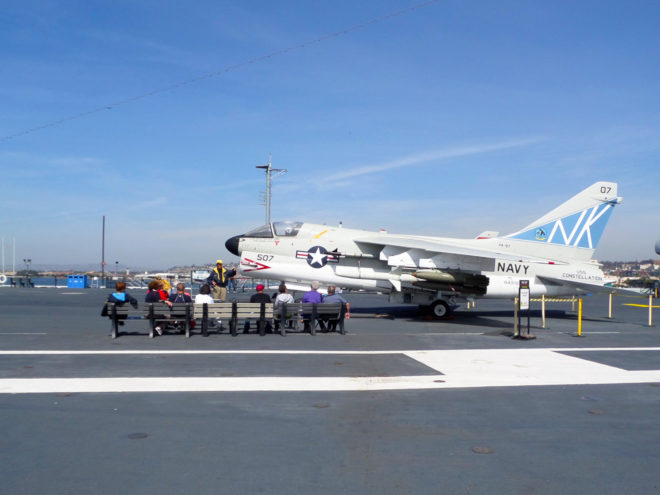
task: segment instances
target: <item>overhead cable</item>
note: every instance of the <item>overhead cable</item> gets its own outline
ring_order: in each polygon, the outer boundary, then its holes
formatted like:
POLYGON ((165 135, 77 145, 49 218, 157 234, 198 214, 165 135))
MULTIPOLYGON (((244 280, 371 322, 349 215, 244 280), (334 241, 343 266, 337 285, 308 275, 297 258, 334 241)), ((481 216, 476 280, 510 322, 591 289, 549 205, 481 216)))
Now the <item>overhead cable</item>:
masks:
POLYGON ((105 111, 162 93, 174 91, 186 86, 230 72, 237 70, 246 66, 254 64, 282 55, 318 44, 334 38, 340 37, 367 27, 426 7, 440 0, 429 0, 418 4, 374 18, 359 24, 294 45, 227 66, 221 69, 134 96, 107 104, 82 112, 11 134, 0 137, 0 141, 5 141, 81 118, 105 111))

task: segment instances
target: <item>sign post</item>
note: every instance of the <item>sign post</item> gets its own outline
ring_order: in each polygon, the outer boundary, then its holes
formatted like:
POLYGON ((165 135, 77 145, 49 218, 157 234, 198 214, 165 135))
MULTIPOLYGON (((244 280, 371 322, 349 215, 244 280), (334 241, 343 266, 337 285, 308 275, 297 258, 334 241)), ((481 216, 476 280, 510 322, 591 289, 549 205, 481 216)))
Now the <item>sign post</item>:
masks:
POLYGON ((528 340, 535 339, 530 330, 530 287, 529 280, 519 280, 519 288, 517 312, 517 326, 518 330, 514 336, 514 338, 528 340), (520 313, 524 310, 527 314, 527 326, 526 331, 523 331, 520 322, 520 313))

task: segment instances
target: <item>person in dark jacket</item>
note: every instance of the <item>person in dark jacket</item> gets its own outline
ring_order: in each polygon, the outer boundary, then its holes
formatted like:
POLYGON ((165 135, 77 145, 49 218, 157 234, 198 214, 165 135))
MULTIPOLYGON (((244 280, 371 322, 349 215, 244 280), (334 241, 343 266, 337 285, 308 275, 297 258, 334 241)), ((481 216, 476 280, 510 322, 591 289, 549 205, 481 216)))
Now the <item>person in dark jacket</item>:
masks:
MULTIPOLYGON (((145 297, 145 303, 162 303, 167 304, 171 309, 172 304, 168 299, 162 299, 162 295, 160 289, 162 285, 161 281, 156 280, 152 280, 148 286, 148 291, 145 297)), ((162 335, 162 330, 160 326, 156 326, 155 331, 160 335, 162 335)), ((163 316, 165 315, 160 314, 156 314, 155 317, 163 316)))
POLYGON ((169 301, 172 303, 188 303, 192 302, 191 295, 185 291, 185 283, 178 283, 176 286, 176 292, 172 292, 169 296, 169 301))
MULTIPOLYGON (((126 303, 128 303, 136 309, 138 305, 138 301, 127 293, 125 292, 126 288, 126 284, 122 281, 118 281, 115 287, 115 291, 109 295, 106 302, 113 303, 118 306, 122 306, 126 303)), ((107 304, 104 305, 101 315, 111 317, 111 316, 108 312, 107 304)), ((124 320, 128 316, 119 314, 118 319, 124 320)), ((119 325, 124 325, 125 321, 118 321, 119 325)))
MULTIPOLYGON (((264 293, 265 286, 259 283, 256 287, 257 292, 250 297, 250 303, 271 303, 271 299, 269 295, 264 293)), ((246 319, 244 326, 244 333, 249 333, 250 321, 246 319)), ((271 331, 271 326, 270 322, 267 322, 266 330, 269 332, 271 331)))
MULTIPOLYGON (((171 292, 169 296, 169 302, 174 304, 175 303, 192 303, 192 299, 190 294, 185 291, 185 283, 178 283, 176 286, 176 292, 171 292)), ((173 325, 180 330, 183 331, 185 330, 185 321, 175 321, 173 325)), ((189 323, 191 328, 195 328, 197 322, 192 318, 189 323)))
POLYGON ((210 275, 207 279, 207 283, 213 288, 213 297, 216 302, 226 302, 227 287, 230 278, 236 275, 236 269, 227 270, 223 268, 223 260, 216 260, 216 268, 210 271, 210 275))
POLYGON ((171 307, 171 303, 164 294, 164 291, 161 290, 162 284, 159 280, 152 280, 148 286, 148 291, 145 297, 145 302, 150 303, 155 303, 162 302, 166 304, 171 307))

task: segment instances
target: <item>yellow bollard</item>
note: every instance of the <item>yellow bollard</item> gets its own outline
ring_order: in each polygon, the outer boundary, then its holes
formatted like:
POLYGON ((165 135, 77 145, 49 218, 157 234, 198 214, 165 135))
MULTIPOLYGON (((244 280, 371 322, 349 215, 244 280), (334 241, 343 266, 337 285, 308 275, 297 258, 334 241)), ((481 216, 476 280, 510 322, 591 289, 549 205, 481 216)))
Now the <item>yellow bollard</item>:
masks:
POLYGON ((582 300, 581 296, 578 300, 578 336, 581 337, 582 335, 582 300))
POLYGON ((608 318, 611 319, 612 319, 612 307, 613 293, 610 293, 609 296, 609 305, 608 318))

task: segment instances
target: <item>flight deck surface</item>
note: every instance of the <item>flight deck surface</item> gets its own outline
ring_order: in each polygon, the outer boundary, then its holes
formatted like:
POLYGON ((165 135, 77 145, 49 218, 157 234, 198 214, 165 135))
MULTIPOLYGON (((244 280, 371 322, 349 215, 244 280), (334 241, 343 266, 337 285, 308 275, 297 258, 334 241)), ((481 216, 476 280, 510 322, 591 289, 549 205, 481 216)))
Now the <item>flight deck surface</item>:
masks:
POLYGON ((476 309, 459 309, 448 322, 421 319, 412 306, 390 306, 382 296, 359 294, 346 296, 353 306, 345 337, 334 333, 271 335, 212 333, 206 339, 195 332, 191 338, 171 333, 149 340, 146 321, 128 321, 117 340, 109 338, 109 322, 99 316, 107 290, 2 288, 0 292, 0 401, 3 432, 0 469, 4 493, 181 493, 622 493, 653 493, 660 488, 660 330, 648 326, 648 309, 623 305, 649 301, 614 298, 614 319, 607 319, 607 296, 585 297, 582 339, 575 336, 578 322, 569 302, 548 304, 547 329, 540 329, 539 303, 533 304, 532 331, 536 340, 511 340, 513 316, 509 301, 478 301, 476 309))

